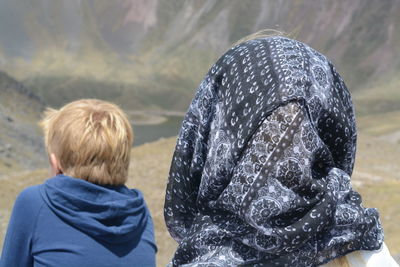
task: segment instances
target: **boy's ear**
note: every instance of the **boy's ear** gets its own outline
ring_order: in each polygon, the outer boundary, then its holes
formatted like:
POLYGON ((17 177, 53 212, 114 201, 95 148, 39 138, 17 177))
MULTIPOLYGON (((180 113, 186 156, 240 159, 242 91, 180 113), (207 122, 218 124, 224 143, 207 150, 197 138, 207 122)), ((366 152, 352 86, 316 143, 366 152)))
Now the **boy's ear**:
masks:
POLYGON ((61 174, 63 173, 58 159, 54 153, 52 153, 49 155, 50 167, 50 171, 52 176, 57 176, 55 175, 61 174))

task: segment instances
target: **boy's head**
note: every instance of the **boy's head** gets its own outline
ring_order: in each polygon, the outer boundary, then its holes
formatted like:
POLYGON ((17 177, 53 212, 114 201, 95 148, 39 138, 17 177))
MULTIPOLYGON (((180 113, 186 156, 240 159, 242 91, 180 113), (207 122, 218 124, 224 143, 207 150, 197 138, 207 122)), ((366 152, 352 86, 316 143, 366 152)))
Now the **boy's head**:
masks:
POLYGON ((121 185, 126 182, 130 160, 130 152, 133 140, 133 134, 131 126, 125 113, 117 106, 109 102, 93 99, 82 99, 68 104, 58 110, 49 109, 44 113, 44 117, 40 123, 44 131, 45 142, 52 168, 56 168, 55 173, 63 173, 70 176, 83 179, 93 183, 104 185, 121 185))

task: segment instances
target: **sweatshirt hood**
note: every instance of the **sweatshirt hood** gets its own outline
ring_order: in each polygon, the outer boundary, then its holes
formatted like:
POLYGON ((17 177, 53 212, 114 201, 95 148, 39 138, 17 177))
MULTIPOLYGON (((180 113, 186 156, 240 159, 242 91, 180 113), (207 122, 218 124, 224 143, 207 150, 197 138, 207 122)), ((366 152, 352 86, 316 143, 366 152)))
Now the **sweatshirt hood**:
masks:
POLYGON ((102 186, 91 183, 84 180, 63 175, 58 175, 46 181, 41 188, 41 194, 44 200, 51 210, 59 217, 67 223, 96 239, 104 241, 108 243, 123 243, 133 239, 142 233, 145 227, 148 215, 148 212, 141 191, 134 189, 129 189, 125 186, 102 186))

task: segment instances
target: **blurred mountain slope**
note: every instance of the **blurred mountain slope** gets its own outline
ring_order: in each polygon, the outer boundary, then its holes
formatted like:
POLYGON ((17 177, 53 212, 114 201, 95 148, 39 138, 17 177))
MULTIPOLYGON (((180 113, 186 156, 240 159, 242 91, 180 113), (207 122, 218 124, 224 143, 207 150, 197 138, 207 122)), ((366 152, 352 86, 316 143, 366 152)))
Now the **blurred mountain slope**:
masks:
POLYGON ((76 98, 90 96, 110 99, 130 108, 155 108, 185 110, 195 89, 203 76, 214 61, 237 40, 260 29, 278 29, 287 32, 296 31, 296 38, 309 44, 329 57, 335 64, 351 90, 356 91, 398 75, 400 68, 400 31, 396 30, 400 24, 400 1, 394 0, 375 1, 371 0, 338 1, 330 0, 269 1, 255 0, 201 0, 195 1, 173 0, 166 1, 154 0, 87 0, 38 0, 24 1, 0 0, 0 68, 24 82, 47 101, 59 105, 76 98))
POLYGON ((0 177, 15 169, 32 169, 44 166, 45 155, 43 147, 41 133, 37 124, 44 106, 43 101, 31 92, 21 84, 3 72, 0 72, 0 177))

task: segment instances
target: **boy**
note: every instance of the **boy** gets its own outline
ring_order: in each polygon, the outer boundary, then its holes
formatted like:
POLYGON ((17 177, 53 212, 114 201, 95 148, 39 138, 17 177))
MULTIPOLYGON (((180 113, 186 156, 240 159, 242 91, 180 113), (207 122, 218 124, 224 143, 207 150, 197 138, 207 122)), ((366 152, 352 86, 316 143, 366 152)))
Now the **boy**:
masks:
POLYGON ((7 266, 155 266, 156 249, 152 219, 141 192, 135 189, 129 189, 124 185, 127 179, 133 135, 132 129, 126 116, 120 108, 108 102, 92 99, 85 99, 70 103, 58 110, 49 109, 41 122, 44 133, 46 146, 48 153, 52 178, 43 184, 27 188, 17 197, 9 224, 0 263, 0 267, 7 266))

